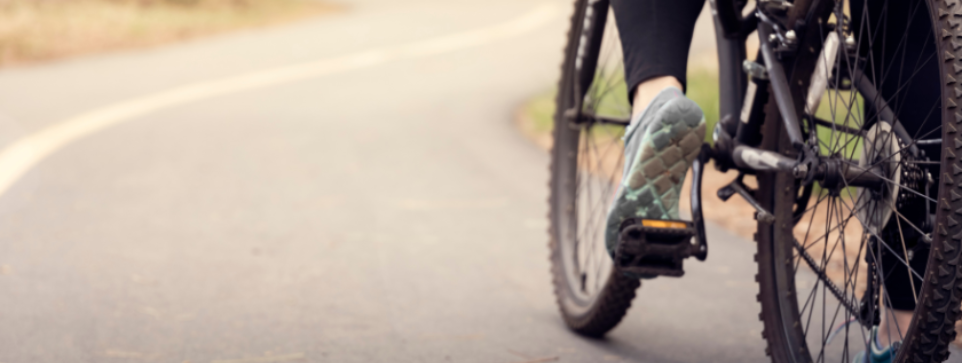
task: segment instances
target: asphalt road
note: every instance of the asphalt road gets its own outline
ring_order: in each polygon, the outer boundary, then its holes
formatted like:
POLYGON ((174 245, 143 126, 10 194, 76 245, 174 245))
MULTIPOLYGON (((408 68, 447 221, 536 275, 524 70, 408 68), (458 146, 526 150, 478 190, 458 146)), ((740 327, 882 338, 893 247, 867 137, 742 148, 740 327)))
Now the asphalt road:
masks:
MULTIPOLYGON (((645 282, 626 320, 603 340, 584 339, 567 331, 558 316, 549 282, 546 240, 546 154, 517 134, 510 121, 519 103, 555 82, 570 2, 553 1, 560 11, 548 21, 522 33, 447 51, 394 59, 367 66, 185 102, 145 113, 68 142, 31 167, 0 198, 0 363, 80 362, 518 362, 533 361, 590 362, 766 362, 755 298, 753 244, 710 225, 711 255, 707 263, 688 262, 686 277, 645 282)), ((235 33, 171 46, 122 52, 0 71, 0 144, 4 146, 88 111, 189 84, 416 42, 509 22, 546 3, 532 0, 459 1, 409 1, 357 0, 347 12, 287 26, 235 33)))

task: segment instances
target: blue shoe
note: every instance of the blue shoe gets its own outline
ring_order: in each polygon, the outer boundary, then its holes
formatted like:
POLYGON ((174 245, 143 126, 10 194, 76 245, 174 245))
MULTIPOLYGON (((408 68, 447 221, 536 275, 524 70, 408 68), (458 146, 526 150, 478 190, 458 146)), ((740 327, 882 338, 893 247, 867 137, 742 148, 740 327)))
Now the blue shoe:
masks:
POLYGON ((871 333, 869 347, 870 345, 870 354, 866 355, 866 351, 863 350, 856 354, 855 358, 853 359, 853 363, 890 363, 893 361, 899 343, 895 343, 883 349, 878 345, 877 334, 878 327, 874 327, 871 333))
POLYGON ((678 203, 681 189, 688 169, 699 153, 705 134, 705 119, 703 113, 696 103, 688 98, 678 89, 672 87, 661 91, 626 131, 624 138, 625 144, 625 164, 623 176, 614 201, 608 213, 606 229, 606 248, 613 258, 617 246, 620 226, 625 219, 637 217, 652 219, 679 219, 678 203))

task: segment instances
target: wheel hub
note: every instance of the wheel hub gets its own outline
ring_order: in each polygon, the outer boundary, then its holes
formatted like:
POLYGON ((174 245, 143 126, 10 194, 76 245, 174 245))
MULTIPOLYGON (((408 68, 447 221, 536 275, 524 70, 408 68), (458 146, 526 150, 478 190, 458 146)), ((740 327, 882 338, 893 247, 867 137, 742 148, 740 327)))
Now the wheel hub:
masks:
POLYGON ((872 168, 888 181, 877 188, 858 188, 856 207, 858 211, 858 216, 864 226, 872 232, 877 234, 882 227, 887 223, 893 213, 893 208, 899 195, 899 187, 902 177, 901 155, 900 151, 902 148, 889 123, 880 121, 868 129, 863 139, 862 148, 859 161, 859 166, 865 168, 872 168))

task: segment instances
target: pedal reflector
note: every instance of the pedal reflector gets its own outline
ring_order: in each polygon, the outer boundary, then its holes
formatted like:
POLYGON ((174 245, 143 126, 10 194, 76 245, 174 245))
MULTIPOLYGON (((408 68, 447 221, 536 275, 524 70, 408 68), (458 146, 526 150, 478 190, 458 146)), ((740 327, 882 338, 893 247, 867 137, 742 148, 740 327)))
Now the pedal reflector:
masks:
POLYGON ((677 221, 661 220, 657 220, 643 219, 641 224, 645 227, 658 228, 683 229, 689 228, 686 223, 677 221))

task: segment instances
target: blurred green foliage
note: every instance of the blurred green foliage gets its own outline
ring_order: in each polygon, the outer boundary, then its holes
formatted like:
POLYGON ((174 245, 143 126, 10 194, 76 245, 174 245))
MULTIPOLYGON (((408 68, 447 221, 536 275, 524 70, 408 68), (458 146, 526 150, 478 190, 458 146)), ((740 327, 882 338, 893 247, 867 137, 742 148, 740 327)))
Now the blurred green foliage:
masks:
MULTIPOLYGON (((709 131, 718 120, 718 77, 716 72, 709 70, 696 70, 690 71, 687 87, 687 96, 700 105, 704 113, 709 131)), ((553 128, 553 119, 555 107, 556 88, 536 96, 526 103, 523 110, 531 123, 531 130, 540 133, 549 133, 553 128)), ((604 97, 598 97, 596 108, 601 115, 617 117, 626 117, 630 110, 626 110, 628 103, 627 89, 623 81, 619 82, 612 82, 613 85, 604 91, 604 97)), ((706 136, 706 141, 710 141, 710 132, 706 136)), ((611 130, 605 130, 606 134, 611 130)))

